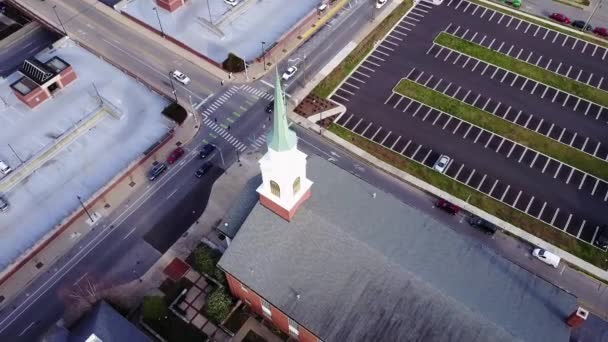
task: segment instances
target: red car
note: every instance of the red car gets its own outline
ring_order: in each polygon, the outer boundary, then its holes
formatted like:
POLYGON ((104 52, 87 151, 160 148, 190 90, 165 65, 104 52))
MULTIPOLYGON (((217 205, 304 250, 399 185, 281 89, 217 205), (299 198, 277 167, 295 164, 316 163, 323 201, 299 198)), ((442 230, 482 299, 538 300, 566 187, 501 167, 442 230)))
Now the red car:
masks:
POLYGON ((552 13, 549 17, 554 20, 561 23, 568 24, 570 23, 570 19, 564 15, 560 13, 552 13))
POLYGON ((174 150, 171 153, 167 159, 167 163, 169 164, 173 164, 174 163, 184 154, 184 150, 180 147, 179 147, 174 150))
POLYGON ((596 27, 593 31, 593 33, 599 36, 604 37, 608 37, 608 29, 603 27, 596 27))
POLYGON ((457 214, 460 210, 461 209, 457 206, 443 199, 439 199, 436 203, 436 207, 445 211, 452 215, 453 215, 457 214))

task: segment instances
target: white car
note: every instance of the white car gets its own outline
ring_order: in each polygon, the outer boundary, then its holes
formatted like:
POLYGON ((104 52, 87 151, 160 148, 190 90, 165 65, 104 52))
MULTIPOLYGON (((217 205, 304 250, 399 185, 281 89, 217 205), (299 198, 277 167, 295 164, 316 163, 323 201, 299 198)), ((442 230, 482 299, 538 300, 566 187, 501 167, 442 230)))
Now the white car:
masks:
POLYGON ((1 160, 0 161, 0 173, 4 174, 2 175, 6 175, 8 174, 13 171, 12 170, 11 167, 1 160))
POLYGON ((238 3, 238 1, 236 0, 224 0, 225 3, 232 6, 236 6, 238 3))
POLYGON ((443 173, 445 170, 451 159, 447 156, 445 155, 441 155, 437 161, 435 163, 433 167, 433 169, 441 173, 443 173))
POLYGON ((379 9, 383 7, 388 1, 389 0, 377 0, 375 5, 377 9, 379 9))
POLYGON ((285 81, 289 80, 290 78, 294 76, 297 71, 298 70, 296 66, 291 66, 283 73, 282 78, 285 81))
POLYGON ((179 82, 185 85, 187 85, 191 82, 190 78, 183 73, 177 70, 175 70, 174 72, 173 70, 172 77, 175 79, 179 82))
POLYGON ((556 268, 557 268, 560 262, 561 258, 558 256, 552 253, 545 250, 539 248, 535 248, 532 252, 532 256, 533 256, 545 263, 556 268))

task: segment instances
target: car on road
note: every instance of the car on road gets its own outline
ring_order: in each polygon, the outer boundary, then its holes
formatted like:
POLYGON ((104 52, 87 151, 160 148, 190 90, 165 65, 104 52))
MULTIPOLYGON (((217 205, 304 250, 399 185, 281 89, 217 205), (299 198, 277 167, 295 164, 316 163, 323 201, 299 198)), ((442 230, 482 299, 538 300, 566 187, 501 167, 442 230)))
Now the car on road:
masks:
POLYGON ((0 173, 4 174, 2 175, 6 175, 8 174, 13 171, 12 170, 11 167, 1 160, 0 161, 0 173))
POLYGON ((7 200, 4 197, 0 196, 0 211, 4 212, 8 210, 9 208, 9 204, 7 200))
POLYGON ((608 249, 608 225, 603 225, 599 227, 594 244, 598 247, 605 250, 608 249))
POLYGON ((498 229, 495 225, 477 216, 473 215, 468 219, 468 223, 472 226, 477 228, 489 235, 493 235, 498 229))
POLYGON ((171 152, 167 159, 167 163, 170 164, 171 164, 175 163, 178 159, 182 157, 184 153, 185 152, 183 148, 179 147, 177 148, 171 152))
POLYGON ((179 82, 185 85, 187 85, 191 82, 190 78, 180 71, 179 70, 175 70, 172 74, 172 77, 179 82))
POLYGON ((232 6, 236 6, 238 3, 238 1, 236 0, 224 0, 225 3, 232 6))
POLYGON ((435 163, 433 167, 433 169, 441 173, 443 173, 445 170, 451 159, 447 156, 445 155, 441 155, 437 161, 435 163))
POLYGON ((439 199, 435 204, 437 208, 438 208, 452 215, 456 215, 460 210, 461 209, 457 206, 443 199, 439 199))
POLYGON ((599 36, 604 37, 608 37, 608 29, 603 27, 596 27, 593 31, 593 33, 599 36))
POLYGON ((291 66, 283 73, 282 78, 285 81, 289 80, 290 78, 294 76, 297 71, 298 70, 296 66, 291 66))
POLYGON ((265 111, 268 113, 272 113, 274 109, 274 100, 273 100, 266 106, 265 111))
POLYGON ((155 180, 158 176, 159 176, 167 169, 167 165, 164 163, 158 163, 151 168, 148 173, 148 179, 151 181, 155 180))
POLYGON ((206 162, 195 172, 195 176, 198 178, 201 178, 212 166, 212 164, 208 162, 206 162))
POLYGON ((377 9, 379 9, 383 7, 388 1, 389 0, 377 0, 375 5, 377 9))
POLYGON ((200 159, 204 159, 206 158, 214 152, 216 148, 215 147, 214 145, 210 144, 206 144, 201 150, 199 154, 200 159))
POLYGON ((570 19, 566 16, 564 14, 558 13, 552 13, 549 17, 554 20, 561 23, 568 24, 570 23, 570 19))
POLYGON ((532 251, 532 255, 541 261, 556 268, 557 268, 560 262, 561 258, 558 256, 552 253, 540 248, 536 248, 532 251))
POLYGON ((576 20, 571 23, 572 26, 582 30, 584 28, 585 31, 590 31, 593 29, 591 25, 588 24, 586 25, 585 21, 580 20, 576 20))

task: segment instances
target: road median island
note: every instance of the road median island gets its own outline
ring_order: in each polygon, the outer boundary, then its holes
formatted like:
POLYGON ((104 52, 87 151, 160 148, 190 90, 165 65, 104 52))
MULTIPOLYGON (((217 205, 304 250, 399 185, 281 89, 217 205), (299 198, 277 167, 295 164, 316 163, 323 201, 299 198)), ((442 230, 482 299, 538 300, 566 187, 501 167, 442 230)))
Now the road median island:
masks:
POLYGON ((320 97, 325 98, 329 97, 332 93, 352 72, 361 62, 375 47, 375 42, 382 40, 384 37, 405 14, 411 8, 413 4, 412 0, 404 0, 401 4, 394 9, 370 34, 366 36, 348 56, 326 77, 313 89, 312 93, 320 97))
POLYGON ((608 92, 599 89, 560 75, 555 73, 492 50, 444 32, 442 32, 436 37, 434 42, 439 45, 473 57, 502 68, 563 91, 572 94, 603 106, 608 107, 608 92))
POLYGON ((341 138, 351 143, 387 163, 463 200, 467 200, 472 205, 484 211, 516 226, 594 265, 603 269, 608 269, 608 261, 605 256, 605 252, 579 240, 528 215, 512 208, 490 197, 416 162, 409 159, 391 150, 336 124, 331 124, 328 129, 341 138))
POLYGON ((509 7, 508 8, 504 7, 499 4, 493 4, 488 1, 476 0, 466 0, 468 1, 491 9, 501 13, 515 17, 519 19, 527 21, 543 27, 552 30, 584 40, 588 42, 608 48, 608 41, 603 40, 595 37, 590 34, 574 32, 561 26, 563 25, 555 22, 547 22, 544 18, 528 13, 526 13, 522 10, 509 7))
POLYGON ((585 153, 540 134, 512 123, 482 110, 459 101, 409 80, 402 79, 393 90, 397 93, 454 116, 508 139, 512 140, 534 150, 570 165, 592 175, 608 181, 608 163, 585 153))

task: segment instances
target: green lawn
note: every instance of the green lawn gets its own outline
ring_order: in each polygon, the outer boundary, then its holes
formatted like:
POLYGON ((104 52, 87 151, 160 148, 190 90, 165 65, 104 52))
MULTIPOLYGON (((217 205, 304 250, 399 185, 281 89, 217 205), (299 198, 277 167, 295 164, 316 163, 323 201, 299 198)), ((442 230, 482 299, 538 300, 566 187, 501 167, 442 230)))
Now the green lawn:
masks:
POLYGON ((355 145, 378 158, 434 186, 470 203, 484 211, 516 226, 562 249, 603 269, 608 269, 608 262, 606 258, 606 253, 592 246, 578 240, 544 223, 514 209, 484 194, 470 188, 444 175, 413 161, 374 142, 358 135, 333 123, 328 129, 343 139, 355 145))
POLYGON ((593 87, 533 65, 516 59, 507 55, 493 51, 480 45, 465 40, 444 32, 441 32, 435 39, 435 43, 444 46, 471 56, 492 64, 514 72, 524 76, 586 99, 604 106, 608 106, 608 92, 593 87))
MULTIPOLYGON (((562 27, 564 25, 558 23, 550 24, 535 18, 531 18, 522 14, 514 13, 500 6, 486 3, 478 0, 467 0, 469 1, 486 7, 497 11, 501 13, 509 15, 526 21, 531 22, 540 26, 560 32, 586 41, 606 47, 608 47, 608 41, 596 37, 590 34, 578 33, 572 32, 562 27)), ((509 7, 517 12, 524 12, 523 10, 509 7)), ((551 20, 547 18, 543 19, 551 20)))
POLYGON ((377 26, 337 67, 311 91, 312 93, 326 99, 338 86, 356 67, 367 55, 374 47, 374 43, 382 39, 387 33, 401 18, 412 6, 412 0, 405 0, 377 26))
POLYGON ((411 81, 403 79, 394 87, 396 92, 452 115, 509 139, 568 164, 596 176, 608 181, 608 163, 564 144, 558 142, 540 134, 517 125, 479 109, 411 81))

